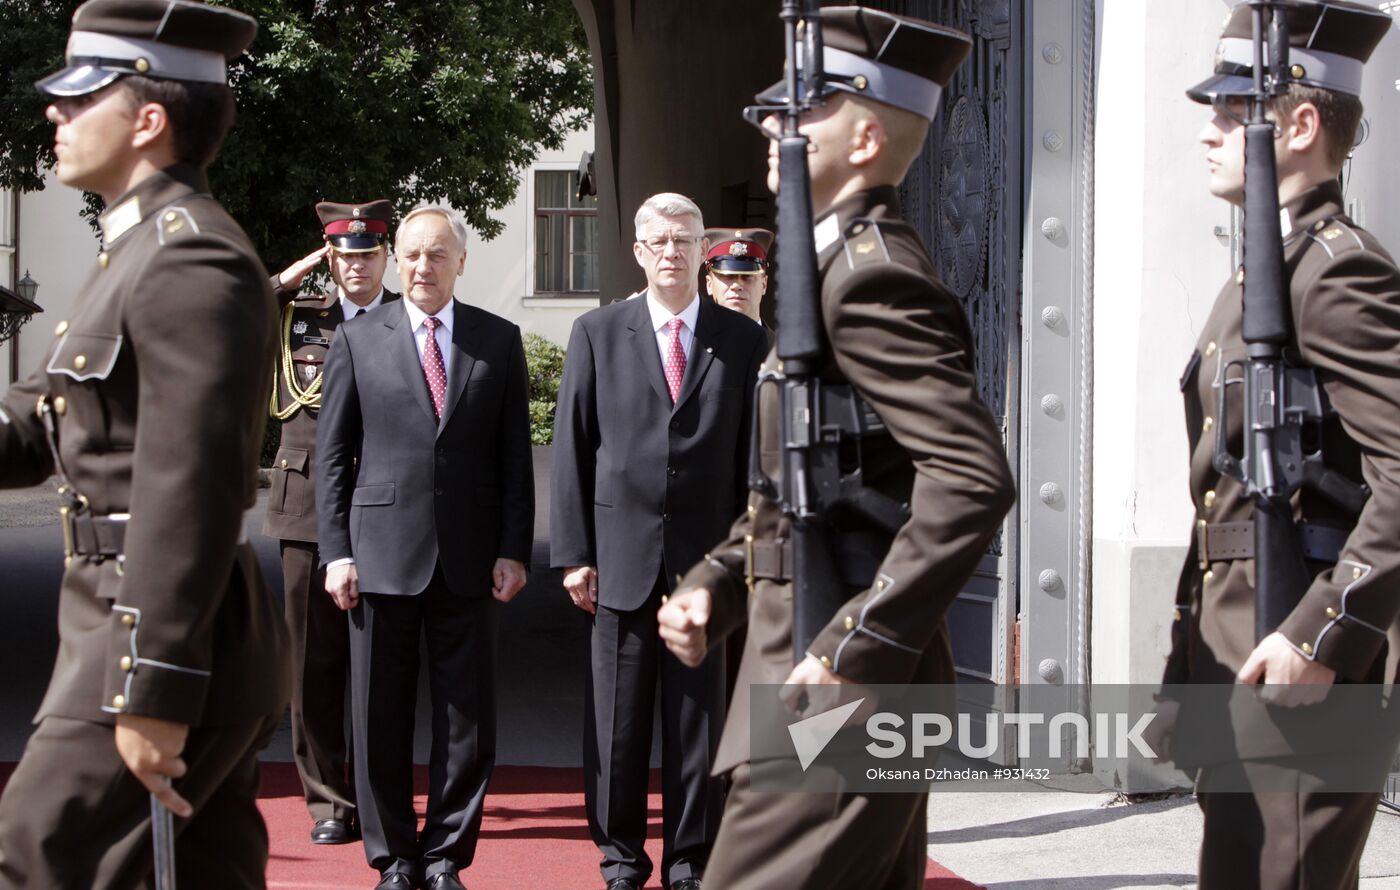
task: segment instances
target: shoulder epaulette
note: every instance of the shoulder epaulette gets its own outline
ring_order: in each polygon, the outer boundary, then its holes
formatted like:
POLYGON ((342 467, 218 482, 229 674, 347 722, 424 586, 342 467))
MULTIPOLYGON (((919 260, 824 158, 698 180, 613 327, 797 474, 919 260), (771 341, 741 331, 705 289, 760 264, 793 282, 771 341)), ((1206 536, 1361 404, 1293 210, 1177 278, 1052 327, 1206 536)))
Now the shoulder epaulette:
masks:
POLYGON ((186 208, 172 205, 160 211, 157 226, 158 241, 163 246, 173 239, 199 233, 199 226, 186 208))
POLYGON ((844 233, 844 249, 849 268, 855 270, 865 266, 889 262, 890 256, 878 223, 873 220, 858 217, 849 223, 844 233))
POLYGON ((1321 246, 1331 257, 1352 249, 1364 249, 1365 245, 1353 224, 1344 216, 1339 215, 1319 220, 1313 224, 1307 232, 1308 239, 1321 246))

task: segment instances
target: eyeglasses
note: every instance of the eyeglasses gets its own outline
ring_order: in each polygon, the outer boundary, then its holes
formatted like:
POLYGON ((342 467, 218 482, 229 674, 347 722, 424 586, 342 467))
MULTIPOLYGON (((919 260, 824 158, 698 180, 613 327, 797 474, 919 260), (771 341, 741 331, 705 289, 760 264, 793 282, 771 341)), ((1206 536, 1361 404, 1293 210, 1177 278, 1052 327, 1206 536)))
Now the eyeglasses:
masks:
POLYGON ((639 241, 649 252, 656 254, 664 251, 668 243, 673 245, 678 252, 686 251, 698 243, 702 237, 682 235, 683 236, 668 236, 664 239, 655 238, 639 241))

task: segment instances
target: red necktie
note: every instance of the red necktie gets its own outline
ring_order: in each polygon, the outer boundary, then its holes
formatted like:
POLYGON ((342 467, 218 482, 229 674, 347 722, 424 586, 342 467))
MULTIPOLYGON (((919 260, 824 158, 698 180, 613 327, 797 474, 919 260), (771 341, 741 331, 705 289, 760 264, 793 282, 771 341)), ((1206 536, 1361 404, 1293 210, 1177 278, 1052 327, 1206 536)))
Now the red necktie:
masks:
POLYGON ((686 365, 686 357, 680 338, 680 334, 683 323, 682 319, 674 316, 667 324, 670 336, 665 365, 665 375, 673 405, 678 399, 685 373, 686 365))
POLYGON ((434 317, 427 317, 423 323, 428 332, 422 355, 422 364, 425 377, 433 403, 436 417, 441 418, 446 388, 446 382, 443 358, 435 336, 436 328, 443 323, 434 317))

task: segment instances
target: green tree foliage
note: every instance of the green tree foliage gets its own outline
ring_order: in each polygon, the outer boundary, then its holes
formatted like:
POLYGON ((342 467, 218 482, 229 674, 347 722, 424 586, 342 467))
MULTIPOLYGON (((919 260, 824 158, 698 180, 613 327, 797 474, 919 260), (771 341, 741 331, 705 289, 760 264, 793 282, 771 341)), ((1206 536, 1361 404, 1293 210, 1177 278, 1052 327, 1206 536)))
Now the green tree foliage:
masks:
POLYGON ((527 334, 523 339, 528 372, 528 394, 532 445, 552 445, 553 425, 558 394, 564 363, 565 351, 551 341, 536 334, 527 334))
MULTIPOLYGON (((239 99, 239 120, 210 172, 212 192, 246 228, 269 269, 279 269, 316 246, 315 201, 391 198, 400 214, 419 201, 445 202, 462 210, 474 228, 489 239, 503 227, 491 214, 514 198, 519 173, 542 148, 558 149, 569 132, 587 125, 592 105, 591 67, 582 26, 570 0, 396 0, 337 2, 324 0, 211 0, 255 15, 261 27, 249 53, 232 65, 230 79, 239 99)), ((44 102, 31 83, 59 66, 75 0, 0 0, 0 147, 0 187, 36 190, 53 164, 53 127, 43 119, 44 102)))

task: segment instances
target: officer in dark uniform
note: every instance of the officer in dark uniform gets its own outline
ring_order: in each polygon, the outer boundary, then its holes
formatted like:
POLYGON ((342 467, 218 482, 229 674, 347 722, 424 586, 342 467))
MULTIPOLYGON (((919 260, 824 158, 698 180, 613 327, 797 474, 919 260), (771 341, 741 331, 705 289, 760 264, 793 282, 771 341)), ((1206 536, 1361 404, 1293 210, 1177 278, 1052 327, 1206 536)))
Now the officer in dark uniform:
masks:
POLYGON ((321 402, 322 368, 331 341, 340 323, 399 297, 382 286, 388 260, 388 243, 392 207, 386 199, 363 204, 319 203, 316 207, 326 245, 274 276, 274 288, 282 301, 280 345, 270 415, 282 423, 280 446, 273 465, 273 478, 263 532, 280 540, 286 617, 292 640, 293 678, 291 716, 293 751, 313 822, 311 841, 320 844, 344 844, 358 835, 349 734, 345 730, 345 692, 349 666, 349 635, 346 617, 325 591, 317 544, 315 499, 311 469, 314 465, 316 422, 321 402), (296 289, 323 257, 329 262, 336 290, 329 294, 298 295, 296 289))
POLYGON ((762 299, 767 292, 769 262, 774 236, 771 231, 760 228, 739 229, 713 228, 706 230, 705 235, 711 246, 707 253, 704 265, 705 284, 707 292, 715 301, 744 314, 756 322, 763 323, 760 314, 762 299))
MULTIPOLYGON (((1361 76, 1364 63, 1392 25, 1388 15, 1362 4, 1330 0, 1287 4, 1291 82, 1287 94, 1271 101, 1294 341, 1286 351, 1294 364, 1314 368, 1334 412, 1306 435, 1321 445, 1326 467, 1352 481, 1369 485, 1372 494, 1358 517, 1305 490, 1294 498, 1308 562, 1316 576, 1302 600, 1276 632, 1254 645, 1253 502, 1240 484, 1213 468, 1221 398, 1227 399, 1225 438, 1233 454, 1240 454, 1244 433, 1243 386, 1226 385, 1249 355, 1241 334, 1243 269, 1229 278, 1204 325, 1182 379, 1190 451, 1190 491, 1195 510, 1190 549, 1179 582, 1165 683, 1270 683, 1268 694, 1284 705, 1314 699, 1334 682, 1393 682, 1396 620, 1400 607, 1400 438, 1400 271, 1378 242, 1346 216, 1338 176, 1361 122, 1361 76)), ((1378 795, 1268 791, 1223 794, 1209 789, 1220 766, 1203 769, 1197 783, 1205 824, 1199 878, 1201 889, 1240 888, 1354 887, 1378 795)), ((1215 74, 1187 92, 1192 100, 1213 106, 1214 115, 1202 131, 1213 194, 1237 206, 1243 202, 1245 96, 1254 89, 1251 8, 1242 3, 1229 16, 1218 48, 1215 74)))
MULTIPOLYGON (((733 783, 705 879, 721 888, 922 888, 926 866, 926 794, 754 793, 750 785, 750 688, 752 684, 953 683, 953 666, 945 613, 987 549, 1015 496, 998 429, 978 395, 969 326, 956 298, 940 283, 919 235, 901 219, 896 187, 919 154, 945 84, 971 48, 969 38, 953 29, 869 9, 824 8, 826 103, 803 116, 799 128, 812 142, 810 161, 823 320, 831 350, 821 376, 834 383, 849 382, 883 419, 888 434, 862 439, 865 484, 910 505, 911 517, 893 537, 854 517, 842 517, 839 563, 851 596, 793 668, 790 525, 777 503, 756 493, 728 538, 686 576, 659 615, 662 637, 685 663, 693 663, 747 617, 748 633, 740 676, 715 768, 732 774, 733 783)), ((775 388, 766 386, 758 406, 763 468, 778 473, 778 408, 775 388)), ((778 187, 775 147, 770 150, 770 189, 778 187)))
POLYGON ((275 306, 265 272, 243 230, 209 195, 204 173, 234 116, 224 63, 242 53, 257 32, 254 19, 229 9, 173 0, 92 0, 75 11, 65 68, 36 85, 50 99, 59 180, 103 196, 102 247, 71 319, 61 322, 38 372, 11 388, 0 404, 0 485, 35 485, 55 473, 60 481, 67 558, 59 604, 59 653, 33 735, 0 803, 0 888, 125 888, 146 885, 152 872, 151 793, 175 813, 178 880, 189 888, 263 888, 268 836, 255 804, 259 781, 257 759, 286 705, 289 683, 285 628, 243 531, 244 511, 253 507, 275 339, 275 306))

